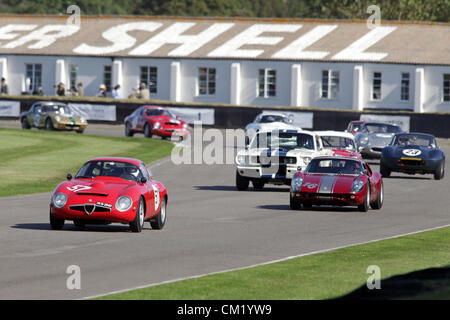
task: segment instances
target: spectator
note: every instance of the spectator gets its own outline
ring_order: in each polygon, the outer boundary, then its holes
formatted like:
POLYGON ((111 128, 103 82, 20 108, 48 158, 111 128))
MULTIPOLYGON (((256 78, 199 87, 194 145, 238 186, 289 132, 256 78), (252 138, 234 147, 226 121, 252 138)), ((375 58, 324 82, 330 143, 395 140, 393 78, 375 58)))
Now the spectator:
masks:
POLYGON ((116 85, 113 90, 112 93, 112 97, 115 99, 121 99, 122 97, 122 93, 120 87, 121 89, 120 85, 116 85))
POLYGON ((107 89, 105 84, 101 84, 99 87, 99 90, 96 96, 99 97, 106 97, 107 95, 107 89))
POLYGON ((81 81, 80 83, 78 83, 76 87, 72 87, 71 90, 72 95, 75 96, 83 96, 84 94, 84 92, 81 81))
POLYGON ((43 91, 43 87, 41 86, 40 86, 38 88, 34 90, 32 94, 35 95, 42 96, 44 95, 43 91))
POLYGON ((148 88, 147 87, 145 83, 141 83, 137 96, 138 99, 149 100, 150 98, 150 93, 148 88))
POLYGON ((83 85, 81 82, 77 84, 77 94, 75 95, 80 96, 84 96, 84 90, 83 85))
POLYGON ((2 77, 1 79, 0 90, 0 95, 7 95, 8 93, 8 86, 7 86, 5 78, 2 77))
POLYGON ((64 83, 60 82, 57 86, 56 94, 59 96, 65 96, 65 87, 64 83))

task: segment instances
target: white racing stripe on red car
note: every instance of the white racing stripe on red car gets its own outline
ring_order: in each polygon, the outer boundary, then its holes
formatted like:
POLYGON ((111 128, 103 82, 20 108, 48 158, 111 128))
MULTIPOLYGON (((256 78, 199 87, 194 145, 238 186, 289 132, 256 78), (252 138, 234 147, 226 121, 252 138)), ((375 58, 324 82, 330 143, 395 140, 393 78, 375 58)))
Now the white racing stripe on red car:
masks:
POLYGON ((333 192, 335 184, 337 180, 337 177, 332 175, 324 175, 321 179, 319 185, 318 193, 322 193, 329 194, 333 192))

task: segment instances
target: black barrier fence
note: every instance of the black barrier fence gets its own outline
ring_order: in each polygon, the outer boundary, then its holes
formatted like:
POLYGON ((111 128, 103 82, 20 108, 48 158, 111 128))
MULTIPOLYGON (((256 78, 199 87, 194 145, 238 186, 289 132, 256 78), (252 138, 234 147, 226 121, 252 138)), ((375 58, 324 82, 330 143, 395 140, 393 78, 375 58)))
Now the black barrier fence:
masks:
MULTIPOLYGON (((118 100, 90 98, 84 99, 79 98, 59 97, 51 101, 61 101, 59 102, 107 106, 113 104, 116 108, 116 121, 89 120, 93 123, 119 124, 124 122, 125 117, 132 113, 135 109, 142 105, 157 105, 169 107, 183 108, 199 110, 204 109, 210 109, 214 110, 214 117, 213 122, 210 126, 218 128, 228 128, 232 129, 243 128, 249 123, 253 121, 258 114, 265 110, 275 110, 285 112, 304 113, 313 114, 312 119, 312 128, 306 128, 304 129, 323 130, 346 130, 349 121, 360 120, 361 116, 371 114, 379 116, 392 117, 406 117, 409 121, 409 130, 412 132, 422 132, 434 134, 435 136, 445 138, 450 138, 450 112, 446 113, 417 113, 406 111, 378 111, 374 110, 366 111, 326 110, 309 108, 281 107, 238 106, 228 105, 174 103, 167 101, 156 101, 118 100)), ((0 97, 0 101, 16 101, 20 102, 20 112, 28 110, 33 103, 40 100, 48 101, 50 97, 28 97, 0 97)), ((5 119, 11 119, 15 117, 2 117, 0 112, 0 118, 5 119)))

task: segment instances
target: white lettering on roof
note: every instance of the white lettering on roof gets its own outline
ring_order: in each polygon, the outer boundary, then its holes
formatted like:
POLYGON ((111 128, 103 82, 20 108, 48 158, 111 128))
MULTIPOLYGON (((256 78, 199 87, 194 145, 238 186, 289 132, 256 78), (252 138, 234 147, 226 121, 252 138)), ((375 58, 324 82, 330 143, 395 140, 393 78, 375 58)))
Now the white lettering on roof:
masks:
POLYGON ((28 42, 36 41, 37 42, 27 47, 30 49, 41 49, 50 45, 54 43, 57 39, 70 36, 78 31, 80 27, 75 25, 58 24, 54 25, 46 25, 39 29, 21 37, 19 39, 12 41, 2 47, 10 49, 18 47, 28 42))
POLYGON ((17 33, 12 32, 14 31, 30 31, 36 28, 37 26, 38 25, 28 24, 11 24, 0 27, 0 40, 12 40, 16 38, 19 34, 17 33))
POLYGON ((349 61, 377 61, 385 59, 389 54, 385 52, 374 52, 368 49, 399 28, 394 26, 379 26, 368 32, 345 48, 336 48, 337 43, 331 43, 329 50, 324 43, 323 39, 336 30, 347 32, 345 28, 338 29, 339 23, 313 25, 312 29, 296 38, 285 46, 277 47, 285 39, 286 33, 293 33, 310 23, 262 23, 248 24, 232 22, 213 22, 194 34, 188 31, 198 26, 198 21, 180 22, 139 21, 129 23, 123 23, 109 27, 103 32, 99 23, 99 31, 105 42, 99 45, 95 39, 101 35, 96 35, 91 39, 88 31, 83 30, 83 35, 79 26, 72 24, 49 24, 41 26, 34 24, 11 24, 0 26, 0 49, 9 49, 13 52, 24 52, 24 47, 15 51, 11 50, 23 46, 28 49, 42 49, 53 46, 52 54, 61 55, 73 53, 83 55, 97 55, 112 54, 124 51, 120 55, 137 56, 160 56, 158 50, 164 46, 172 45, 163 56, 170 57, 186 57, 190 56, 199 49, 209 44, 208 50, 205 57, 246 58, 290 59, 295 60, 307 59, 318 60, 325 59, 349 61), (138 30, 142 36, 150 33, 147 39, 139 42, 136 38, 127 33, 138 30), (320 40, 324 49, 316 51, 307 49, 320 40), (69 38, 62 43, 54 44, 59 38, 69 38), (78 36, 70 38, 78 32, 78 36))
POLYGON ((322 59, 329 54, 329 52, 313 51, 304 51, 304 49, 310 46, 334 30, 339 26, 335 25, 320 25, 300 37, 281 50, 274 54, 271 58, 288 59, 322 59))
POLYGON ((219 47, 209 53, 208 56, 213 57, 232 57, 255 58, 265 51, 261 49, 239 49, 245 45, 276 45, 284 39, 283 37, 267 37, 259 36, 263 33, 268 32, 294 32, 300 29, 302 25, 286 24, 256 24, 251 26, 219 47))
POLYGON ((389 54, 385 53, 363 52, 397 29, 397 27, 381 26, 373 29, 362 37, 357 40, 347 47, 332 57, 333 60, 346 60, 369 61, 374 61, 381 60, 389 54))
POLYGON ((153 37, 149 39, 129 53, 131 55, 148 55, 166 44, 180 44, 182 45, 168 53, 169 56, 187 56, 229 29, 235 24, 233 23, 215 23, 203 31, 196 35, 182 35, 182 33, 196 25, 196 23, 190 22, 177 22, 167 28, 153 37))
POLYGON ((110 41, 114 44, 107 46, 100 47, 98 46, 92 46, 84 43, 76 47, 73 51, 80 54, 106 54, 128 49, 134 46, 136 42, 135 38, 127 34, 127 32, 132 31, 138 30, 143 31, 153 32, 162 26, 162 23, 156 22, 134 22, 117 25, 103 32, 102 37, 110 41))

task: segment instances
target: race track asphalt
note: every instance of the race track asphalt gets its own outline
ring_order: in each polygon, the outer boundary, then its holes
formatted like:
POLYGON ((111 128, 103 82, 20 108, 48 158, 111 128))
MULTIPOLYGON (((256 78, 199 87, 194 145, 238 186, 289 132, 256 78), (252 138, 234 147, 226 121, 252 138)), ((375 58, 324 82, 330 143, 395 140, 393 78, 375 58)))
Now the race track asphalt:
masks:
MULTIPOLYGON (((397 174, 385 179, 385 201, 382 209, 361 213, 353 208, 338 208, 322 207, 296 211, 290 210, 288 187, 267 187, 262 191, 235 191, 235 169, 233 165, 176 165, 168 158, 150 165, 155 178, 167 185, 169 196, 167 224, 162 231, 152 230, 147 222, 142 234, 131 233, 126 225, 89 226, 84 230, 78 230, 68 221, 62 231, 51 231, 48 221, 50 193, 0 198, 0 299, 74 299, 94 296, 114 291, 257 264, 292 256, 384 238, 450 224, 450 179, 448 175, 441 181, 434 181, 431 175, 413 176, 397 174), (80 266, 81 289, 68 290, 66 283, 70 275, 65 272, 70 265, 80 266)), ((92 126, 89 133, 96 134, 122 135, 123 127, 92 126)), ((447 154, 446 168, 450 168, 450 145, 441 145, 447 154)), ((369 161, 374 170, 378 170, 377 161, 369 161)), ((439 140, 443 143, 450 144, 449 140, 439 140)))

